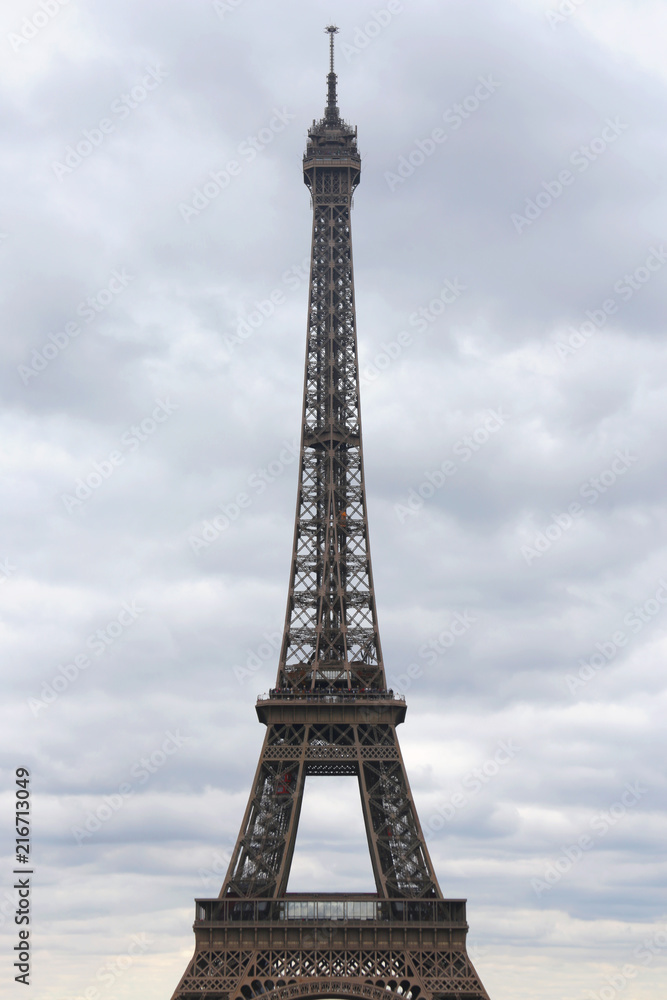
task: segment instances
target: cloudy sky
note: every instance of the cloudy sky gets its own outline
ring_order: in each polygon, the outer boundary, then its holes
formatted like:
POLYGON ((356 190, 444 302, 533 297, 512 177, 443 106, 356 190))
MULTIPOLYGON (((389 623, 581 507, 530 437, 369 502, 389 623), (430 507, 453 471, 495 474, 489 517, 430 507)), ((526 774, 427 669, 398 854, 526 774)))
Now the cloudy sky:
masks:
MULTIPOLYGON (((358 126, 363 166, 353 219, 368 499, 381 632, 390 684, 408 695, 409 715, 399 733, 420 815, 444 893, 469 900, 470 950, 493 1000, 659 1000, 667 977, 665 726, 667 621, 666 421, 667 150, 666 10, 659 0, 326 1, 208 0, 20 0, 0 10, 2 98, 0 246, 3 280, 1 617, 4 672, 2 710, 3 997, 20 994, 13 978, 13 782, 17 766, 31 769, 35 861, 33 992, 41 1000, 79 1000, 95 987, 100 1000, 165 1000, 192 954, 193 897, 218 894, 263 737, 252 706, 275 678, 292 539, 305 332, 311 209, 300 171, 307 127, 325 104, 326 23, 339 23, 339 102, 345 119, 358 126)), ((290 888, 372 889, 356 788, 344 779, 310 779, 290 888)))

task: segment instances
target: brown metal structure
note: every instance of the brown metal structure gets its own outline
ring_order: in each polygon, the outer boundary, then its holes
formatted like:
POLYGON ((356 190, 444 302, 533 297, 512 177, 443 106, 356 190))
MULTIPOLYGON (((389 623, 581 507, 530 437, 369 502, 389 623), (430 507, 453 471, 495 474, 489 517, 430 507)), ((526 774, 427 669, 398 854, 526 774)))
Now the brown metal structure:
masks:
POLYGON ((330 26, 330 67, 325 115, 311 127, 303 167, 314 210, 299 486, 287 612, 276 687, 257 703, 257 716, 267 728, 253 788, 220 897, 196 900, 196 950, 172 1000, 251 1000, 261 994, 273 1000, 303 997, 357 997, 385 1000, 388 993, 410 1000, 489 1000, 467 953, 465 901, 443 899, 418 819, 396 735, 406 711, 404 699, 387 690, 378 629, 371 566, 364 484, 350 218, 352 196, 361 175, 355 130, 339 118, 333 60, 334 26, 330 26), (370 894, 291 894, 286 891, 307 775, 356 775, 377 893, 370 894))

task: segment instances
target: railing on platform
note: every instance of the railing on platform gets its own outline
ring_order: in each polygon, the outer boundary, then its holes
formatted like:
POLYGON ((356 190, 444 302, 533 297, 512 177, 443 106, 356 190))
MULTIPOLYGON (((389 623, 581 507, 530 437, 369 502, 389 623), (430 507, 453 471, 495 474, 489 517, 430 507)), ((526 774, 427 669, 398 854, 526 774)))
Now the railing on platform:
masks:
POLYGON ((196 923, 258 922, 267 921, 370 921, 399 923, 412 922, 441 924, 446 923, 461 924, 466 922, 466 900, 412 900, 402 899, 392 900, 367 898, 343 899, 310 897, 274 900, 196 899, 196 923))
POLYGON ((363 702, 370 701, 397 702, 401 704, 405 703, 405 696, 394 692, 393 690, 381 692, 372 690, 354 689, 349 690, 343 689, 327 691, 308 691, 295 693, 290 690, 273 689, 267 693, 258 696, 257 701, 259 702, 280 700, 285 701, 336 703, 351 703, 357 701, 363 702))

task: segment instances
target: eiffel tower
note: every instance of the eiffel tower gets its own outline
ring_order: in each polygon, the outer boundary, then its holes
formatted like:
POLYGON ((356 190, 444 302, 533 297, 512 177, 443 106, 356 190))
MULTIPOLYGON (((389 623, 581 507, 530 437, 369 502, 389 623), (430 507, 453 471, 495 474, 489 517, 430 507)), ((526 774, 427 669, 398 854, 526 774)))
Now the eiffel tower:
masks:
POLYGON ((338 28, 327 27, 331 52, 325 115, 310 128, 302 167, 314 208, 299 487, 286 619, 275 688, 257 701, 256 712, 266 732, 250 798, 224 883, 217 899, 196 899, 194 954, 172 1000, 233 1000, 355 997, 386 1000, 388 994, 410 1000, 490 1000, 466 952, 466 901, 442 897, 416 812, 395 730, 407 714, 404 698, 387 689, 381 651, 371 566, 363 466, 350 216, 353 193, 361 177, 356 130, 339 117, 333 38, 338 28), (287 893, 305 781, 308 776, 354 775, 358 781, 376 893, 287 893))

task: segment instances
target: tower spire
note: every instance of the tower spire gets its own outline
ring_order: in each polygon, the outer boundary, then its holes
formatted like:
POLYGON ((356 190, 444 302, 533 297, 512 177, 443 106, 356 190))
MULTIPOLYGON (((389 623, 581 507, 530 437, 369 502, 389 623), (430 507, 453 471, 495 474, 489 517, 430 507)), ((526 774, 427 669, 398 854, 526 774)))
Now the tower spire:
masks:
POLYGON ((336 124, 339 120, 339 110, 337 106, 337 77, 334 70, 334 36, 340 29, 334 25, 330 25, 325 28, 325 32, 329 34, 330 53, 329 72, 327 79, 328 88, 327 93, 327 102, 325 116, 327 124, 336 124))

